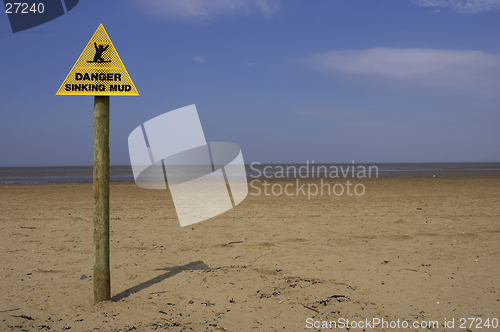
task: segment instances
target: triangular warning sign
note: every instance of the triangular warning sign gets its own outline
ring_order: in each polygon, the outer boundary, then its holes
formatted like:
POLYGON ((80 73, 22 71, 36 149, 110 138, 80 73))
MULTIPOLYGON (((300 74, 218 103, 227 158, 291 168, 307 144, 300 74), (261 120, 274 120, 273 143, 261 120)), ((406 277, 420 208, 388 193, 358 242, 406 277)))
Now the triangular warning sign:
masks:
POLYGON ((102 24, 100 25, 90 40, 56 94, 57 95, 80 95, 103 96, 139 96, 137 90, 104 28, 102 24))

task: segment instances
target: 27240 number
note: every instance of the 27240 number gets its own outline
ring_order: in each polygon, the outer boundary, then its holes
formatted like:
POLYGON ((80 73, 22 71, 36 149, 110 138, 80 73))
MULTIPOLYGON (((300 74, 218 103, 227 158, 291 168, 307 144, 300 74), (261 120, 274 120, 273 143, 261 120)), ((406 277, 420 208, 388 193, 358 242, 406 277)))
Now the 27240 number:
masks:
POLYGON ((6 3, 6 13, 9 14, 15 14, 19 13, 24 14, 35 13, 43 13, 45 8, 43 3, 39 3, 37 4, 33 3, 31 7, 30 7, 28 3, 6 3))
POLYGON ((481 318, 470 318, 466 319, 464 318, 460 318, 460 328, 478 328, 476 329, 483 328, 497 328, 499 324, 499 322, 497 318, 493 318, 492 317, 491 322, 489 318, 483 321, 481 318))

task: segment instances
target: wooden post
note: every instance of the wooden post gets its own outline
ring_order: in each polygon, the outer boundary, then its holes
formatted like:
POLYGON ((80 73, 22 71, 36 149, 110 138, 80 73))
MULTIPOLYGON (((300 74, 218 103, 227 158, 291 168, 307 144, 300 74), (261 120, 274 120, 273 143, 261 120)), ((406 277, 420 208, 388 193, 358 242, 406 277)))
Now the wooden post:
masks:
POLYGON ((110 300, 110 286, 109 231, 109 166, 110 162, 109 155, 109 96, 94 96, 94 154, 93 177, 93 238, 94 250, 93 281, 94 303, 110 300))

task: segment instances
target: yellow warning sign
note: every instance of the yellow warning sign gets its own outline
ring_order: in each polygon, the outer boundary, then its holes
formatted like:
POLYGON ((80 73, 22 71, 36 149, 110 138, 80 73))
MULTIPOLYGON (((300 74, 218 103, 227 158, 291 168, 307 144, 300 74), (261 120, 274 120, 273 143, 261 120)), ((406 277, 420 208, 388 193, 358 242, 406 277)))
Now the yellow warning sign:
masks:
POLYGON ((131 79, 102 24, 98 28, 59 89, 56 95, 79 95, 102 96, 139 96, 134 84, 131 79))

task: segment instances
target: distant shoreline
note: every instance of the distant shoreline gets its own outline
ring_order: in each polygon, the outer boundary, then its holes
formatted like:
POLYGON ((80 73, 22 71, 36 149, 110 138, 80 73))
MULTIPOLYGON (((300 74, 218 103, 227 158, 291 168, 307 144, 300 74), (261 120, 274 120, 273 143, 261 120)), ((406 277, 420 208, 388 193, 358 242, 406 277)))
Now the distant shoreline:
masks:
MULTIPOLYGON (((356 164, 311 164, 261 164, 255 163, 251 165, 246 165, 247 178, 252 179, 292 179, 296 178, 309 179, 319 179, 352 178, 351 167, 355 166, 356 171, 363 166, 367 168, 376 166, 377 170, 369 177, 417 177, 470 176, 500 176, 500 163, 412 163, 368 164, 364 163, 356 164), (296 172, 301 166, 303 171, 300 175, 296 172), (331 170, 338 169, 337 178, 331 170)), ((61 167, 0 167, 0 184, 4 185, 23 184, 87 183, 92 183, 92 166, 65 166, 61 167)), ((110 166, 110 182, 134 182, 131 166, 110 166)))

